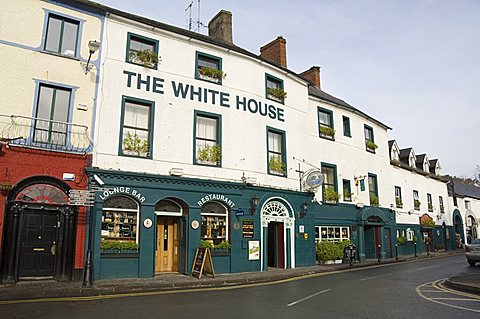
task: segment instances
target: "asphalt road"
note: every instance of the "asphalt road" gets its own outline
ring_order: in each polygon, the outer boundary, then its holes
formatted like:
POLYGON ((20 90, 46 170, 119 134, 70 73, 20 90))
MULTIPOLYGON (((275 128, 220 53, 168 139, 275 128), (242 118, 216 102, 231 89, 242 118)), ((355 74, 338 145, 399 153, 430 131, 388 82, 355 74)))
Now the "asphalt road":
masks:
POLYGON ((463 255, 453 256, 392 264, 316 276, 302 279, 270 284, 239 288, 208 289, 148 296, 134 296, 83 301, 75 300, 64 302, 47 302, 5 305, 0 305, 0 318, 102 318, 183 318, 225 319, 284 318, 407 318, 480 318, 480 297, 467 294, 452 293, 441 286, 441 280, 464 272, 472 272, 480 275, 480 267, 469 267, 463 255))

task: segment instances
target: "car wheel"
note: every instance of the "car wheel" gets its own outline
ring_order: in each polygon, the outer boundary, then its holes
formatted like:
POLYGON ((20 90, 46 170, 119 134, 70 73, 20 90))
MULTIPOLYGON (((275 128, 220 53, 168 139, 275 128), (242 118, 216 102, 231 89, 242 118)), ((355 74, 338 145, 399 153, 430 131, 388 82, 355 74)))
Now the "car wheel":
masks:
POLYGON ((472 260, 467 260, 470 266, 473 266, 471 267, 475 266, 476 261, 472 260))

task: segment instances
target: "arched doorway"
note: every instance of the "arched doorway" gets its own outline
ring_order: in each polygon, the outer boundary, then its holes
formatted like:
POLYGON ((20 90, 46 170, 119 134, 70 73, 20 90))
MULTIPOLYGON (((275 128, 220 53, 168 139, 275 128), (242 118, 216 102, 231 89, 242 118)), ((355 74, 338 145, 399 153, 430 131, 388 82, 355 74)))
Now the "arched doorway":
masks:
POLYGON ((469 215, 467 211, 466 224, 467 245, 468 244, 470 244, 472 240, 474 240, 478 238, 477 225, 478 227, 477 221, 475 217, 471 212, 471 210, 469 215))
POLYGON ((458 249, 458 248, 462 248, 464 243, 465 243, 464 231, 463 220, 460 213, 456 208, 453 213, 453 220, 455 236, 455 248, 458 249))
POLYGON ((269 267, 282 268, 295 268, 294 233, 294 215, 293 210, 290 204, 281 198, 277 197, 273 197, 266 201, 261 208, 261 245, 263 253, 261 255, 261 270, 265 270, 269 267))
POLYGON ((74 266, 76 226, 76 209, 68 204, 68 192, 70 188, 66 183, 49 176, 39 176, 26 179, 17 184, 8 194, 5 212, 5 229, 3 242, 2 263, 2 282, 14 282, 25 279, 50 278, 58 280, 71 280, 74 266))
POLYGON ((170 272, 177 272, 186 273, 187 231, 187 224, 185 216, 187 210, 175 199, 168 198, 158 201, 155 206, 156 224, 157 228, 156 235, 157 239, 155 249, 155 273, 170 272))

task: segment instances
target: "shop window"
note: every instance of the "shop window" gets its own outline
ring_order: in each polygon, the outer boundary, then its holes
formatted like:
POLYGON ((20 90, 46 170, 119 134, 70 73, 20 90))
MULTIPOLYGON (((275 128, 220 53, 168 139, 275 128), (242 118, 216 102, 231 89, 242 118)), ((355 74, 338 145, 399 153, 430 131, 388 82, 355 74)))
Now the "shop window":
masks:
POLYGON ((267 143, 268 161, 267 166, 269 174, 281 176, 286 176, 287 173, 286 168, 285 136, 285 132, 271 128, 267 128, 267 143))
POLYGON ((125 196, 116 196, 108 198, 104 201, 102 211, 102 219, 101 234, 102 242, 110 242, 127 243, 125 245, 138 243, 139 211, 138 204, 130 198, 125 196))
POLYGON ((158 64, 159 59, 158 54, 158 50, 159 42, 155 40, 128 32, 127 39, 126 62, 144 66, 144 67, 156 69, 158 64))
POLYGON ((395 186, 395 193, 396 207, 399 208, 403 208, 403 204, 401 192, 401 187, 397 186, 395 186))
POLYGON ((214 245, 218 245, 223 241, 228 241, 228 216, 227 209, 219 203, 213 202, 208 202, 202 206, 201 213, 201 240, 207 241, 214 245))
POLYGON ((286 93, 284 90, 284 85, 283 80, 277 78, 266 73, 265 80, 266 94, 266 98, 283 104, 286 97, 286 93))
POLYGON ((221 115, 206 113, 195 111, 195 146, 194 163, 197 164, 212 166, 221 166, 221 136, 220 132, 221 124, 221 115))
POLYGON ((345 226, 316 226, 315 229, 316 230, 315 235, 315 240, 318 242, 325 241, 340 242, 346 240, 350 241, 350 231, 349 227, 345 226))
POLYGON ((71 101, 71 90, 63 87, 44 84, 40 84, 38 94, 36 113, 34 121, 34 131, 33 140, 37 143, 43 143, 64 146, 67 141, 68 118, 71 101))
POLYGON ((350 180, 343 179, 342 181, 343 187, 343 195, 344 201, 349 202, 353 201, 352 200, 351 185, 350 180))
POLYGON ((47 24, 44 47, 44 51, 55 53, 66 56, 74 57, 78 56, 77 48, 79 35, 79 27, 80 23, 79 21, 64 17, 50 13, 48 17, 47 24))
POLYGON ((374 139, 374 135, 373 128, 367 125, 364 125, 364 130, 365 140, 366 150, 370 152, 374 153, 378 146, 375 143, 374 139))
POLYGON ((369 193, 370 205, 373 206, 379 206, 378 189, 377 176, 374 174, 368 174, 369 193))
POLYGON ((343 121, 343 128, 344 136, 349 137, 351 137, 350 121, 349 117, 345 116, 342 117, 343 121))
POLYGON ((320 137, 332 140, 334 139, 335 133, 333 121, 333 112, 329 110, 328 110, 318 107, 318 111, 319 131, 319 135, 320 137))
POLYGON ((126 155, 139 157, 152 158, 152 135, 153 125, 154 103, 155 102, 126 97, 123 97, 121 123, 122 121, 121 132, 120 155, 126 155))
POLYGON ((225 76, 225 74, 222 70, 222 59, 205 53, 196 52, 196 63, 195 78, 198 79, 220 84, 222 83, 222 80, 225 76))

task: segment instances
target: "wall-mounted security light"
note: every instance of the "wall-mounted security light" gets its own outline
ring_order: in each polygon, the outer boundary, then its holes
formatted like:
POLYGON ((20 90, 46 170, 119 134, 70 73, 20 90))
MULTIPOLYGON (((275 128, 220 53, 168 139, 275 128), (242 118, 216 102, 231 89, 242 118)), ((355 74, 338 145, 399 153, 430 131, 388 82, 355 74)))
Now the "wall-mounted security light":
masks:
POLYGON ((85 73, 86 75, 89 71, 89 63, 91 59, 91 57, 100 47, 101 43, 95 40, 90 40, 88 44, 89 50, 89 55, 85 69, 85 73))
POLYGON ((96 182, 100 185, 102 186, 106 183, 96 174, 94 174, 93 177, 96 182))

